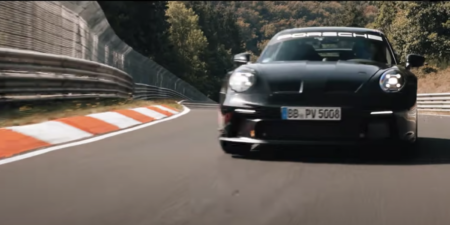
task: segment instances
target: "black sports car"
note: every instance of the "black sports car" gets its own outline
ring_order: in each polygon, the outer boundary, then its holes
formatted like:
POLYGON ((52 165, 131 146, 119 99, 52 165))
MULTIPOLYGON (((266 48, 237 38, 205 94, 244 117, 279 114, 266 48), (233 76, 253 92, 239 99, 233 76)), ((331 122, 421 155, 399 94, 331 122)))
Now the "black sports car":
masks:
POLYGON ((409 54, 405 66, 400 65, 391 45, 381 31, 363 28, 339 27, 311 27, 283 30, 273 37, 262 52, 256 63, 250 63, 250 54, 242 53, 234 56, 234 62, 240 65, 226 75, 220 94, 220 110, 219 117, 220 143, 224 151, 231 154, 244 154, 249 152, 253 144, 330 144, 335 145, 348 144, 377 143, 384 141, 399 143, 404 147, 410 147, 416 142, 417 136, 416 98, 417 92, 417 77, 408 70, 412 67, 419 67, 424 64, 425 58, 415 54, 409 54))

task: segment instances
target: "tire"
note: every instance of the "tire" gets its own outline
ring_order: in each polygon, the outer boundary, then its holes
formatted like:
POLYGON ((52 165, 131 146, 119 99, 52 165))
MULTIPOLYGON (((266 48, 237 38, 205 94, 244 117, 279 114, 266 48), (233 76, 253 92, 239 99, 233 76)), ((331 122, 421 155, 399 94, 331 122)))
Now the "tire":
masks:
POLYGON ((403 144, 404 149, 403 149, 405 153, 411 155, 409 156, 413 156, 417 154, 418 154, 420 146, 419 148, 419 146, 418 129, 418 120, 416 116, 416 121, 415 136, 414 141, 410 142, 407 142, 403 144))
POLYGON ((398 146, 399 149, 401 154, 404 156, 409 156, 411 157, 417 155, 419 151, 419 142, 416 137, 416 140, 413 142, 401 141, 398 146))
POLYGON ((244 143, 229 142, 225 141, 220 141, 220 144, 223 151, 227 154, 238 155, 245 156, 249 154, 251 152, 252 144, 244 143))
POLYGON ((418 128, 418 120, 416 116, 416 125, 414 133, 415 136, 413 141, 399 141, 398 149, 399 147, 402 154, 402 155, 406 155, 413 156, 419 153, 419 147, 418 128))

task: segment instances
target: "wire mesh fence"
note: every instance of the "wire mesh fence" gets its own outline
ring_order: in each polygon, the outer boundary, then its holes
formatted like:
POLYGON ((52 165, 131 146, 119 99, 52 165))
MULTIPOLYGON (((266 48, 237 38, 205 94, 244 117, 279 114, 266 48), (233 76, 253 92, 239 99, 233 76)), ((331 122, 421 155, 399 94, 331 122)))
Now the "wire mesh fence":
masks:
POLYGON ((55 54, 89 60, 105 64, 124 71, 132 76, 134 82, 172 90, 191 99, 199 101, 212 102, 209 98, 192 86, 179 78, 166 69, 135 51, 118 37, 111 28, 102 10, 96 1, 0 1, 0 47, 37 51, 38 52, 55 54))

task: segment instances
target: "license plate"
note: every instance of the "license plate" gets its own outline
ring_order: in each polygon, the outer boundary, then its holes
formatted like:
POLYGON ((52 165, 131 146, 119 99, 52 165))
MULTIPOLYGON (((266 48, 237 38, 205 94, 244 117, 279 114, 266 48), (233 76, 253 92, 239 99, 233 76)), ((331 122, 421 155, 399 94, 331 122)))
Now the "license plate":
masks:
POLYGON ((337 107, 281 107, 282 117, 283 120, 320 120, 337 121, 341 120, 341 108, 337 107))

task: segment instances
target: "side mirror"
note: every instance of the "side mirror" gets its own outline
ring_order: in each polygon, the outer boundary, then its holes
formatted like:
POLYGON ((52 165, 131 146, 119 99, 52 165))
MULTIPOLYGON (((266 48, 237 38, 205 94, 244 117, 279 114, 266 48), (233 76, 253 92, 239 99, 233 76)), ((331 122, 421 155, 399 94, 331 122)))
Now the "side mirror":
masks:
POLYGON ((246 64, 250 62, 250 58, 251 54, 246 52, 244 53, 242 53, 234 55, 233 60, 236 65, 241 65, 246 64))
POLYGON ((407 68, 416 67, 420 67, 424 65, 425 63, 425 57, 421 56, 422 55, 413 54, 409 54, 408 56, 407 54, 407 59, 406 66, 407 68))

